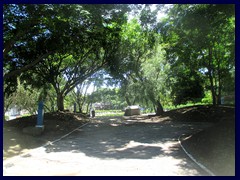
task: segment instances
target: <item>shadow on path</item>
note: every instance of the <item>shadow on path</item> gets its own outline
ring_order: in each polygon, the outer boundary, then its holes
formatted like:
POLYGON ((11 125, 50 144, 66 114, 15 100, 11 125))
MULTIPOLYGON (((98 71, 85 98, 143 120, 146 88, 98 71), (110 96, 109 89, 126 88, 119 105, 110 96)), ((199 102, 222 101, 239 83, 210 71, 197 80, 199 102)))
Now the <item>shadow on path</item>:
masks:
MULTIPOLYGON (((77 131, 60 141, 46 147, 46 153, 61 152, 84 153, 86 156, 103 159, 155 159, 168 157, 179 161, 178 165, 187 170, 193 167, 198 168, 195 164, 191 162, 180 147, 178 140, 178 136, 185 134, 191 134, 209 126, 209 124, 203 123, 134 123, 130 124, 112 123, 93 123, 77 131)), ((204 172, 200 173, 204 175, 204 172)))

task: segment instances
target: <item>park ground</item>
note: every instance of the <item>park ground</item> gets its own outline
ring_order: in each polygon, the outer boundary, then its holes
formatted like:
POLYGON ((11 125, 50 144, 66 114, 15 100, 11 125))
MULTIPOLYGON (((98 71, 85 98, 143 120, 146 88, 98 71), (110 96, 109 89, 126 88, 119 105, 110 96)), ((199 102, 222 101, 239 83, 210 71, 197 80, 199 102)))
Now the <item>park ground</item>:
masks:
MULTIPOLYGON (((88 157, 103 158, 105 161, 94 161, 94 163, 104 163, 108 169, 107 174, 118 175, 107 164, 109 157, 112 165, 117 162, 118 169, 122 169, 121 162, 126 165, 125 158, 139 160, 145 160, 154 159, 157 166, 160 160, 157 154, 161 152, 163 158, 169 157, 169 153, 164 149, 169 144, 170 140, 173 145, 171 148, 172 157, 184 157, 183 153, 180 149, 177 139, 179 136, 183 146, 196 160, 205 166, 216 175, 235 175, 235 107, 220 106, 216 107, 210 106, 193 106, 166 112, 161 116, 109 117, 96 117, 93 119, 89 119, 77 113, 62 112, 46 113, 44 116, 45 132, 40 136, 34 136, 22 133, 22 128, 29 126, 35 126, 36 120, 36 116, 24 117, 4 123, 3 132, 3 158, 4 162, 9 162, 20 156, 27 158, 31 151, 42 146, 47 144, 45 151, 58 153, 60 150, 64 152, 71 152, 71 156, 75 152, 81 149, 88 157), (86 123, 89 123, 84 127, 79 129, 67 137, 52 144, 51 143, 68 133, 86 123), (160 136, 162 139, 162 144, 155 143, 160 136), (94 146, 88 141, 97 142, 94 146), (152 145, 145 145, 151 140, 152 145), (111 161, 113 158, 119 161, 111 161), (102 127, 99 129, 95 128, 102 127)), ((186 165, 177 170, 173 173, 173 167, 170 163, 171 172, 166 169, 166 174, 161 175, 190 175, 205 175, 207 174, 198 169, 197 172, 186 165)), ((129 167, 126 166, 129 172, 136 173, 135 175, 142 175, 149 174, 145 170, 138 166, 140 173, 134 170, 132 165, 137 163, 128 161, 129 167)), ((80 173, 73 172, 65 175, 91 175, 86 165, 89 160, 87 160, 80 173)), ((153 167, 150 175, 159 175, 158 167, 153 167)), ((15 163, 5 163, 4 167, 7 171, 15 163)), ((186 156, 182 164, 191 164, 186 156)), ((102 168, 94 170, 101 176, 102 168)), ((39 156, 32 154, 33 158, 39 156)), ((144 161, 145 164, 151 161, 144 161)), ((60 175, 54 173, 50 175, 60 175)), ((87 157, 80 156, 83 159, 87 157)), ((125 169, 126 176, 128 175, 125 169)))

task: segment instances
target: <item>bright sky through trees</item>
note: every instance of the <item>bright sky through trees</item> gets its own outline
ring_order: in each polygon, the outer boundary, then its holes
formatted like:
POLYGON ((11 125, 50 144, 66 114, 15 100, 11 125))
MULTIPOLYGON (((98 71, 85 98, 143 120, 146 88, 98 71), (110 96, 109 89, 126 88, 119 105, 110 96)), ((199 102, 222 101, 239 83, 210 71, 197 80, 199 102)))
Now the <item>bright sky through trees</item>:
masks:
MULTIPOLYGON (((162 10, 158 12, 157 16, 157 20, 159 21, 163 18, 167 16, 167 14, 163 11, 165 10, 162 10)), ((94 84, 92 82, 91 84, 87 90, 87 94, 91 94, 92 92, 96 90, 96 88, 94 88, 94 84)), ((153 4, 150 6, 151 10, 152 11, 156 10, 156 8, 157 4, 153 4)), ((128 20, 130 20, 137 17, 134 16, 130 13, 129 14, 128 20)), ((113 88, 113 86, 110 86, 110 87, 104 84, 103 85, 102 87, 105 88, 113 88)), ((166 3, 165 8, 169 8, 171 5, 172 4, 167 4, 166 3)))

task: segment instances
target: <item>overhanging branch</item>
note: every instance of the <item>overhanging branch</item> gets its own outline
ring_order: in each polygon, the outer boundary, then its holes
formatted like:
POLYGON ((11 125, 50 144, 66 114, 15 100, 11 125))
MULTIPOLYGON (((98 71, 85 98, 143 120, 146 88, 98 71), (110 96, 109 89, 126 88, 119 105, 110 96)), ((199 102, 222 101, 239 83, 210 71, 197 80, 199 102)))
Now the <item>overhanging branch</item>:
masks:
POLYGON ((25 66, 20 69, 15 70, 8 73, 4 75, 4 80, 5 80, 7 79, 21 74, 21 73, 30 69, 36 65, 44 58, 45 58, 51 54, 52 54, 52 52, 48 52, 50 53, 47 53, 38 58, 31 63, 25 66))

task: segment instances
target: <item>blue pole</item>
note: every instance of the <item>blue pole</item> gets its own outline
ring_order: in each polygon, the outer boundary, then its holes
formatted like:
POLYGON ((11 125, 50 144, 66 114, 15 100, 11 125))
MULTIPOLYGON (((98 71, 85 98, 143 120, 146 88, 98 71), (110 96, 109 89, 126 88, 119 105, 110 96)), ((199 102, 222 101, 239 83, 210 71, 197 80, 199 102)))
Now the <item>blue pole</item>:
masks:
POLYGON ((74 103, 74 113, 76 113, 76 103, 74 103))
POLYGON ((43 101, 40 101, 38 105, 38 109, 37 122, 37 126, 43 126, 43 122, 44 108, 43 109, 44 105, 43 101))

